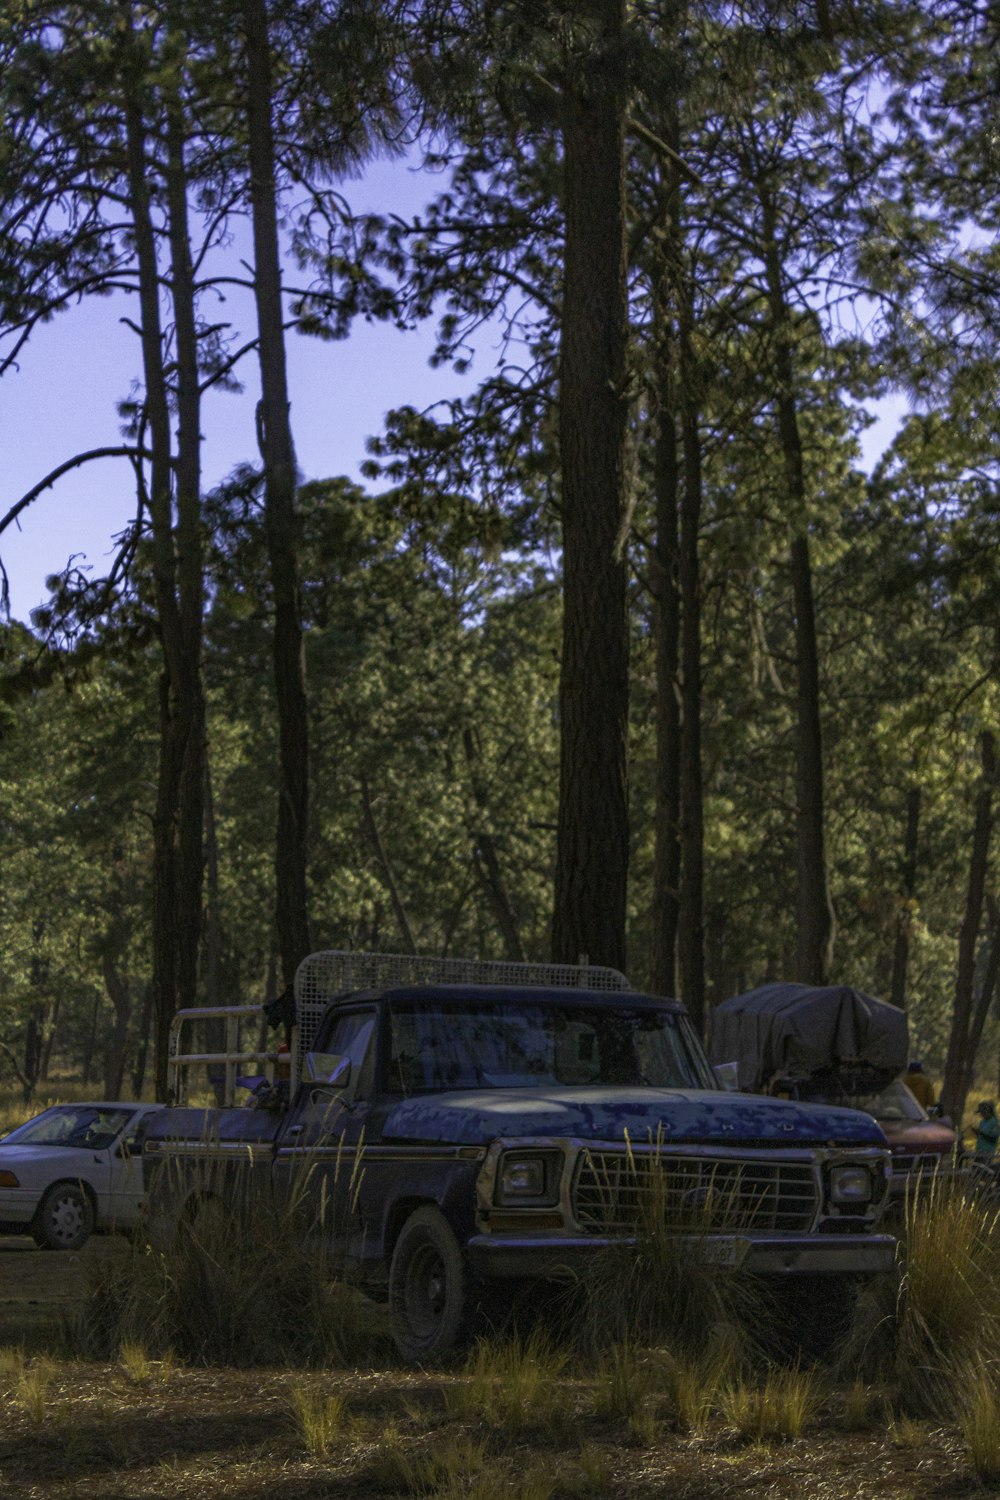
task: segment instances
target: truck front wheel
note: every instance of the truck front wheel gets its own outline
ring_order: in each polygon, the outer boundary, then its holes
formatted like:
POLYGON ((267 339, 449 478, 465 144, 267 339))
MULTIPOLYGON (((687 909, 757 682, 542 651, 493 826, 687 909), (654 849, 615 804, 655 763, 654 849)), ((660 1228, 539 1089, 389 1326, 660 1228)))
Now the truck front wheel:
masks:
POLYGON ((443 1215, 435 1208, 427 1205, 415 1211, 404 1224, 393 1253, 389 1275, 389 1305, 391 1334, 403 1362, 413 1364, 438 1361, 452 1351, 468 1329, 472 1308, 469 1279, 458 1242, 443 1215))

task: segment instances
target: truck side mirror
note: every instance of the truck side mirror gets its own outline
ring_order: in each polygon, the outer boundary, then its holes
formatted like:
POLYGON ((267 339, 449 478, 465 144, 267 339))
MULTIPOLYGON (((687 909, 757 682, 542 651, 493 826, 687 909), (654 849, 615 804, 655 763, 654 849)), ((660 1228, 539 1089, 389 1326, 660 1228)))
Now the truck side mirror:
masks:
POLYGON ((315 1052, 308 1052, 305 1057, 304 1074, 306 1081, 325 1084, 332 1087, 343 1088, 349 1083, 351 1074, 351 1062, 347 1056, 315 1052))
POLYGON ((714 1064, 713 1070, 719 1086, 727 1092, 739 1092, 739 1066, 737 1061, 714 1064))

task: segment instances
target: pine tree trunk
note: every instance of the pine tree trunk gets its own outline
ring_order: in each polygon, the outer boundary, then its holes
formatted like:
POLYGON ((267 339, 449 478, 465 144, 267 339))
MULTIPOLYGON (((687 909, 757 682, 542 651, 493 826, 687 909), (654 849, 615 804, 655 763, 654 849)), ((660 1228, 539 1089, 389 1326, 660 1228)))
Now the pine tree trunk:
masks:
POLYGON ((797 685, 796 728, 797 923, 798 942, 796 977, 805 983, 824 984, 830 979, 835 931, 834 915, 828 887, 825 848, 824 781, 818 655, 807 515, 807 497, 795 384, 792 338, 775 229, 775 213, 767 193, 762 190, 765 265, 775 356, 776 403, 778 432, 782 451, 789 524, 791 529, 790 565, 793 593, 797 685))
POLYGON ((910 929, 912 922, 912 902, 915 894, 921 802, 921 788, 914 786, 907 792, 907 812, 902 871, 903 910, 897 915, 892 965, 890 996, 891 1003, 901 1008, 906 1008, 910 929))
POLYGON ((652 911, 653 953, 652 987, 655 993, 672 996, 678 992, 677 947, 680 912, 681 847, 680 842, 681 773, 679 529, 680 469, 678 453, 675 337, 671 312, 673 270, 668 253, 660 275, 655 307, 656 327, 654 333, 655 382, 658 402, 654 463, 656 537, 653 553, 653 583, 655 599, 656 721, 655 844, 652 911))
POLYGON ((156 799, 153 817, 153 900, 152 947, 153 1029, 156 1098, 167 1098, 167 1051, 170 1022, 178 1006, 177 949, 176 945, 177 879, 176 831, 183 748, 178 706, 181 694, 183 649, 176 593, 176 561, 173 547, 170 416, 163 360, 159 274, 146 173, 146 130, 138 105, 127 99, 126 116, 130 207, 136 246, 146 418, 151 454, 147 502, 150 521, 153 588, 164 667, 160 679, 160 740, 156 799))
POLYGON ((178 708, 180 749, 177 818, 177 911, 176 926, 178 999, 181 1006, 196 1005, 204 871, 205 711, 202 671, 204 576, 201 505, 201 398, 198 362, 196 299, 191 253, 187 203, 188 182, 185 161, 185 125, 180 101, 175 91, 167 100, 168 140, 167 187, 173 311, 176 348, 177 453, 175 473, 175 533, 178 622, 181 650, 178 708))
POLYGON ((627 751, 629 672, 627 588, 628 501, 625 476, 627 323, 624 146, 625 101, 617 52, 624 32, 625 0, 581 0, 576 12, 592 22, 596 39, 588 55, 572 64, 563 99, 563 203, 565 223, 564 275, 559 404, 563 539, 563 627, 560 691, 560 781, 552 949, 556 961, 575 962, 585 953, 593 963, 624 967, 628 839, 627 751))
POLYGON ((701 610, 699 537, 702 502, 702 476, 700 426, 697 400, 698 376, 692 346, 693 329, 688 288, 682 289, 681 340, 682 427, 684 463, 681 516, 680 565, 682 632, 681 851, 680 994, 696 1028, 704 1034, 705 1024, 704 919, 704 826, 701 739, 701 610))
POLYGON ((265 479, 265 531, 270 565, 274 615, 274 669, 280 745, 280 782, 275 859, 277 936, 284 984, 292 983, 298 964, 310 951, 306 879, 308 815, 308 732, 298 560, 298 523, 296 513, 296 473, 287 384, 278 232, 270 50, 265 0, 243 0, 242 11, 246 42, 248 140, 261 391, 257 426, 265 479))
POLYGON ((970 1030, 977 946, 986 884, 992 823, 992 798, 996 775, 995 743, 992 733, 984 731, 981 738, 982 779, 976 798, 965 910, 959 937, 954 1005, 940 1101, 942 1112, 959 1125, 965 1100, 966 1079, 972 1071, 969 1053, 970 1030))

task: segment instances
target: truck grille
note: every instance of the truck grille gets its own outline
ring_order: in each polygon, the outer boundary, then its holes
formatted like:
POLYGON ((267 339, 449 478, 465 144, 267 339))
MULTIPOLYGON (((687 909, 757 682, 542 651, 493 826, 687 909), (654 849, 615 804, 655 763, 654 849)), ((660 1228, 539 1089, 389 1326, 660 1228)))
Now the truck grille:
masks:
POLYGON ((572 1187, 572 1206, 576 1220, 585 1232, 634 1234, 663 1222, 678 1229, 704 1232, 807 1233, 813 1226, 820 1206, 816 1176, 810 1163, 697 1155, 685 1156, 585 1150, 579 1158, 572 1187))

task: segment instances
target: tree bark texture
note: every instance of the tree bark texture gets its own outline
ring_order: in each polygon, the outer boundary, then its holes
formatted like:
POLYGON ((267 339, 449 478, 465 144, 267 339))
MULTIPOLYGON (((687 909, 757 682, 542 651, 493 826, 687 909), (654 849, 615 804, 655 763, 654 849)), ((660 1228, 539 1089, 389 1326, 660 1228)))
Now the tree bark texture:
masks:
POLYGON ((680 994, 696 1028, 705 1033, 704 903, 704 823, 701 736, 701 604, 699 538, 702 503, 702 472, 697 369, 694 355, 691 300, 687 286, 681 289, 681 371, 684 474, 682 492, 680 549, 682 713, 681 765, 681 901, 679 943, 680 994))
POLYGON ((901 885, 902 909, 897 915, 892 965, 890 996, 891 1003, 901 1008, 906 1008, 910 932, 912 921, 912 905, 916 890, 916 881, 921 802, 921 788, 913 785, 907 792, 906 815, 901 885))
POLYGON ((995 744, 993 734, 986 730, 981 737, 981 781, 976 797, 965 909, 959 935, 954 1005, 940 1101, 942 1111, 960 1125, 968 1079, 971 1075, 973 1060, 970 1056, 971 1022, 977 946, 986 885, 992 824, 992 803, 996 774, 995 744))
POLYGON ((806 983, 825 984, 830 976, 835 935, 834 913, 829 893, 825 849, 824 781, 818 654, 808 530, 806 485, 796 393, 792 337, 776 231, 776 215, 768 194, 762 190, 765 265, 771 322, 774 339, 777 424, 783 459, 785 489, 791 530, 790 567, 793 595, 797 689, 796 716, 797 978, 806 983))
POLYGON ((308 730, 298 558, 299 527, 296 512, 296 470, 288 399, 279 250, 270 46, 265 0, 242 0, 247 62, 247 114, 251 205, 255 269, 254 278, 261 385, 258 431, 265 483, 265 529, 270 568, 274 615, 274 666, 280 752, 280 779, 275 858, 277 936, 284 984, 292 983, 298 965, 310 950, 306 877, 308 820, 308 730))
POLYGON ((131 98, 125 100, 130 200, 138 267, 142 358, 145 390, 144 411, 151 455, 146 501, 150 518, 153 589, 163 661, 160 683, 160 736, 157 787, 153 823, 153 867, 152 969, 155 1087, 158 1100, 167 1096, 167 1051, 170 1022, 178 1006, 176 935, 176 825, 183 747, 177 709, 181 691, 183 653, 176 589, 176 561, 173 549, 170 416, 165 374, 156 243, 146 176, 146 129, 139 106, 131 98))
POLYGON ((585 0, 577 13, 593 23, 594 42, 586 57, 575 60, 563 97, 563 200, 565 231, 559 411, 563 539, 563 624, 560 691, 560 782, 552 946, 554 960, 573 963, 586 953, 591 962, 624 968, 628 835, 627 756, 628 682, 627 542, 628 514, 625 467, 627 326, 624 143, 625 102, 618 49, 624 30, 625 0, 585 0))
MULTIPOLYGON (((669 252, 665 254, 659 278, 655 310, 655 380, 658 402, 654 460, 656 527, 652 569, 655 607, 656 713, 655 842, 652 909, 653 961, 652 983, 655 994, 674 995, 677 991, 677 947, 680 910, 681 845, 680 840, 681 772, 679 520, 680 476, 677 429, 676 346, 672 312, 673 278, 669 252)), ((670 211, 669 201, 664 203, 665 217, 670 211)))
POLYGON ((177 976, 179 1004, 186 1006, 196 1004, 204 870, 205 708, 202 669, 204 598, 203 532, 201 510, 201 397, 198 358, 196 298, 187 205, 188 181, 185 160, 185 124, 180 100, 175 91, 167 100, 167 192, 176 362, 177 452, 175 470, 175 538, 178 620, 182 658, 177 710, 181 740, 177 817, 177 976))
POLYGON ((986 900, 990 915, 992 934, 981 986, 972 1011, 964 1072, 958 1118, 963 1116, 968 1095, 974 1081, 975 1064, 986 1021, 995 998, 998 978, 1000 974, 1000 913, 994 900, 988 896, 986 900))

